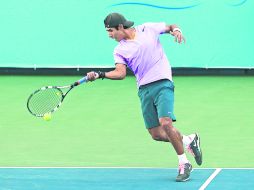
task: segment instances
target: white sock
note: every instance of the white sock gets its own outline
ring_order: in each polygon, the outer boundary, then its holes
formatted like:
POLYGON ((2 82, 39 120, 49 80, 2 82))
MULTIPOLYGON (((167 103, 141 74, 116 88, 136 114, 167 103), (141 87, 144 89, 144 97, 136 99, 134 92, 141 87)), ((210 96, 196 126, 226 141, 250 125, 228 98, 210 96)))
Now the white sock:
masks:
POLYGON ((193 134, 186 136, 187 135, 182 135, 182 139, 184 147, 186 147, 192 142, 195 137, 195 134, 193 134))
POLYGON ((186 164, 184 163, 189 163, 189 162, 185 154, 185 153, 181 155, 178 155, 179 163, 179 165, 186 164))

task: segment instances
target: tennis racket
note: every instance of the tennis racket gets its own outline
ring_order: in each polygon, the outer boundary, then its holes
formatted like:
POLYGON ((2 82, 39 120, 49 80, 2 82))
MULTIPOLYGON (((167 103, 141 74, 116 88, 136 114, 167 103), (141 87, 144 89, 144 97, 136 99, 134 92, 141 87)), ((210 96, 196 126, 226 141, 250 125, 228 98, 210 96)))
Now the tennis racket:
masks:
POLYGON ((52 113, 58 110, 66 96, 73 88, 83 83, 89 82, 86 76, 72 84, 64 86, 46 86, 39 89, 33 92, 29 97, 27 101, 27 108, 29 112, 33 115, 37 117, 42 117, 47 113, 52 113), (63 91, 65 88, 65 94, 63 91))

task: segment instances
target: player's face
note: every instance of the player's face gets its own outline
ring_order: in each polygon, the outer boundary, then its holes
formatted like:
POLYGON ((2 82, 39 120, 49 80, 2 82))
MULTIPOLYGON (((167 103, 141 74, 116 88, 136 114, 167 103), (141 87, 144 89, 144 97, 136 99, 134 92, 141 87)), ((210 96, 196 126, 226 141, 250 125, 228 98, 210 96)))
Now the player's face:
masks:
POLYGON ((120 30, 118 30, 114 28, 106 28, 107 33, 108 31, 108 36, 113 39, 114 39, 119 42, 124 38, 124 35, 122 31, 120 30))

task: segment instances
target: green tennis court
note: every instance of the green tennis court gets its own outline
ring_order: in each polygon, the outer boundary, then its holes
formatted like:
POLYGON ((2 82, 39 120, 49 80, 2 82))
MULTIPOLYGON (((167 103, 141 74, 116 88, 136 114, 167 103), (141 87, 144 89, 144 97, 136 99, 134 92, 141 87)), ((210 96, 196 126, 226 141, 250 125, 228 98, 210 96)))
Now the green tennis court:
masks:
MULTIPOLYGON (((31 91, 45 85, 52 84, 60 85, 79 79, 79 76, 66 77, 62 76, 51 77, 47 76, 1 76, 0 80, 3 88, 1 99, 0 146, 0 163, 1 167, 137 167, 168 168, 174 168, 177 164, 173 149, 166 143, 161 143, 153 141, 144 126, 139 107, 135 81, 134 77, 128 77, 122 81, 99 80, 82 85, 73 90, 66 99, 59 111, 54 114, 51 121, 45 121, 40 118, 36 118, 29 113, 26 108, 26 100, 31 91)), ((254 89, 253 90, 254 77, 175 77, 176 93, 176 114, 177 118, 176 127, 187 134, 197 130, 201 136, 204 159, 203 168, 253 168, 253 152, 251 148, 253 144, 252 132, 254 107, 253 99, 254 89)), ((200 171, 200 167, 194 164, 196 176, 200 171)), ((176 171, 172 170, 171 177, 175 175, 176 171)), ((189 157, 193 164, 195 159, 189 157)), ((193 178, 199 181, 199 176, 193 178)), ((207 177, 211 174, 208 169, 207 177)), ((175 182, 168 180, 170 184, 175 182)), ((202 184, 203 180, 198 183, 202 184)))
MULTIPOLYGON (((1 108, 1 121, 0 125, 1 153, 0 166, 93 166, 172 167, 176 166, 174 151, 168 144, 153 141, 144 126, 140 111, 136 88, 135 80, 132 76, 122 81, 101 80, 80 86, 71 92, 59 110, 53 116, 52 120, 47 122, 42 119, 33 117, 26 109, 26 99, 33 90, 45 85, 53 84, 62 85, 80 78, 79 76, 71 77, 64 77, 58 76, 54 77, 16 76, 1 76, 0 78, 3 89, 0 102, 1 108)), ((252 130, 254 107, 253 97, 254 91, 253 87, 254 77, 175 77, 176 93, 176 101, 175 110, 177 119, 176 126, 186 134, 196 131, 201 135, 204 152, 204 162, 203 167, 253 167, 253 152, 251 148, 253 144, 252 130)))
MULTIPOLYGON (((205 0, 186 1, 142 0, 135 1, 113 0, 74 0, 46 0, 40 1, 20 0, 0 1, 0 82, 1 86, 0 111, 0 190, 85 189, 125 190, 142 189, 150 190, 173 189, 253 189, 254 165, 253 139, 254 109, 254 66, 253 41, 254 25, 252 24, 254 1, 242 0, 211 1, 205 0), (147 54, 141 54, 145 61, 131 59, 140 67, 139 74, 146 74, 147 79, 157 76, 158 70, 169 78, 171 74, 167 67, 166 56, 172 67, 175 90, 175 102, 174 111, 177 121, 174 125, 184 134, 188 135, 196 132, 200 135, 203 158, 202 166, 198 166, 192 156, 186 153, 194 168, 189 181, 185 183, 175 183, 178 162, 186 164, 186 159, 178 142, 179 158, 169 143, 154 141, 146 129, 142 116, 136 81, 132 73, 128 72, 125 80, 99 80, 82 84, 71 91, 65 99, 58 111, 54 112, 50 121, 35 117, 27 111, 27 100, 31 93, 44 86, 61 86, 71 84, 92 71, 107 71, 115 69, 115 63, 131 62, 123 50, 117 58, 116 42, 108 37, 112 37, 117 41, 124 40, 133 40, 135 45, 127 51, 131 50, 133 55, 141 49, 147 54), (118 15, 114 13, 122 13, 128 21, 121 19, 121 23, 115 28, 112 15, 118 15), (150 71, 157 71, 149 76, 147 64, 156 66, 150 71), (181 42, 186 37, 186 44, 175 43, 174 38, 181 42), (156 61, 163 59, 165 70, 156 61), (149 33, 154 34, 147 38, 149 33), (160 41, 164 51, 160 47, 160 41)), ((166 78, 160 76, 157 80, 166 78)), ((132 65, 128 67, 133 70, 132 65)))

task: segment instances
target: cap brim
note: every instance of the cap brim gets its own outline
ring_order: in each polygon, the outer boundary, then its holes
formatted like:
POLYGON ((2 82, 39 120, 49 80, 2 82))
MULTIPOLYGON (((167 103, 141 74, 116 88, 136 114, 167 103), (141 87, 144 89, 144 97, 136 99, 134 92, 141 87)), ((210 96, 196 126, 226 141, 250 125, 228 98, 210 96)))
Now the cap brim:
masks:
POLYGON ((124 24, 125 27, 130 27, 134 25, 134 22, 130 21, 126 21, 124 24))

